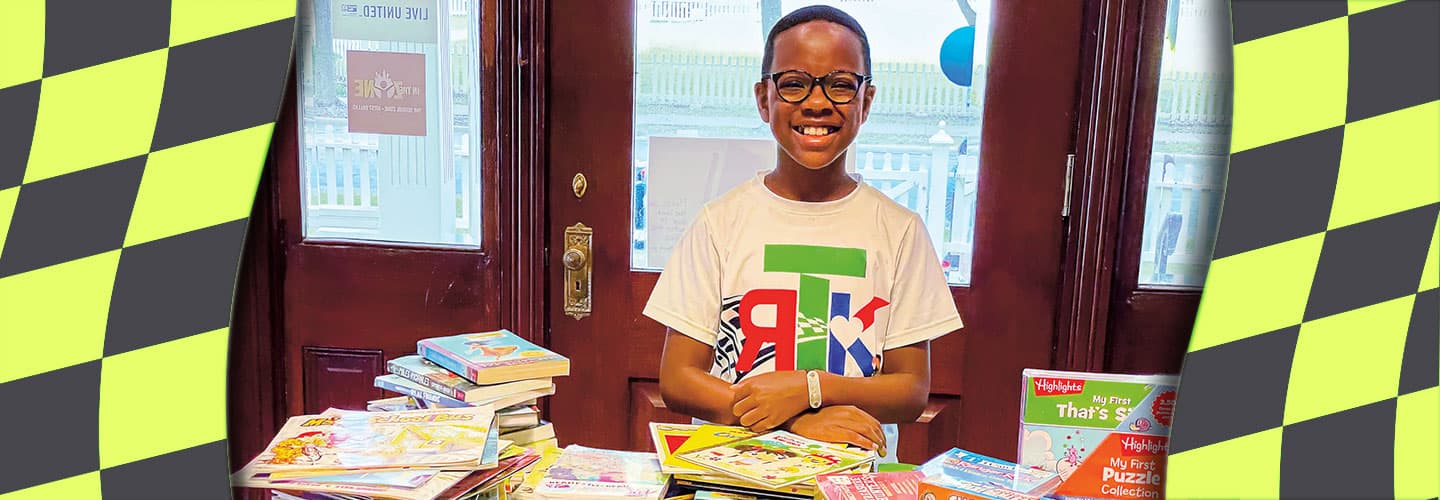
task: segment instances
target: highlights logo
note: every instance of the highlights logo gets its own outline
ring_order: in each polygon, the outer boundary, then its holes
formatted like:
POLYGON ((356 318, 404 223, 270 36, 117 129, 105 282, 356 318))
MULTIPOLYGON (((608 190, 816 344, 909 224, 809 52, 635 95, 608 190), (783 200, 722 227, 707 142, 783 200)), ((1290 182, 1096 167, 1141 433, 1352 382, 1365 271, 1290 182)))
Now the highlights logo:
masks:
POLYGON ((1061 379, 1049 378, 1037 378, 1034 379, 1034 393, 1038 396, 1049 396, 1078 394, 1084 391, 1084 380, 1061 379))
POLYGON ((1168 449, 1167 438, 1158 436, 1127 436, 1121 439, 1122 452, 1124 456, 1143 455, 1161 455, 1166 453, 1168 449))

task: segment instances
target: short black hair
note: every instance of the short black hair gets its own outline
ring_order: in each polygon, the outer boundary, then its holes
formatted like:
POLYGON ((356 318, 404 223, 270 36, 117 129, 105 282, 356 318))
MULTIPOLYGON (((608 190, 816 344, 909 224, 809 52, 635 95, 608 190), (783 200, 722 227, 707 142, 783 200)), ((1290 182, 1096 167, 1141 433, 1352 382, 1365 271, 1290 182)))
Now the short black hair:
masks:
POLYGON ((867 36, 863 28, 853 17, 841 10, 833 7, 821 5, 814 5, 801 8, 790 13, 778 20, 769 32, 765 44, 762 62, 762 74, 771 72, 774 55, 774 45, 776 37, 781 33, 799 25, 813 21, 824 21, 833 23, 848 29, 857 36, 862 46, 864 58, 864 73, 871 74, 871 51, 867 36))

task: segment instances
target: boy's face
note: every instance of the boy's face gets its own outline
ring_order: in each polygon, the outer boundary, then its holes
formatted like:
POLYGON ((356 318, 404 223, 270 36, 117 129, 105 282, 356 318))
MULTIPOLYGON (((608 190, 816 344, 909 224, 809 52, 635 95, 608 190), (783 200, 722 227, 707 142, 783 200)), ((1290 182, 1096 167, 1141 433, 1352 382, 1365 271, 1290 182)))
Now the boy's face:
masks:
MULTIPOLYGON (((835 163, 854 141, 861 125, 866 120, 874 92, 873 86, 865 83, 862 91, 846 104, 834 104, 817 84, 803 101, 796 103, 787 102, 778 97, 773 80, 765 79, 754 86, 758 110, 763 121, 768 123, 780 149, 786 153, 779 158, 780 163, 793 163, 811 170, 823 169, 835 163), (815 136, 818 127, 825 133, 815 136)), ((777 35, 774 41, 772 66, 766 72, 801 70, 819 78, 837 69, 865 75, 863 48, 856 34, 841 26, 827 21, 812 21, 794 27, 777 35)))

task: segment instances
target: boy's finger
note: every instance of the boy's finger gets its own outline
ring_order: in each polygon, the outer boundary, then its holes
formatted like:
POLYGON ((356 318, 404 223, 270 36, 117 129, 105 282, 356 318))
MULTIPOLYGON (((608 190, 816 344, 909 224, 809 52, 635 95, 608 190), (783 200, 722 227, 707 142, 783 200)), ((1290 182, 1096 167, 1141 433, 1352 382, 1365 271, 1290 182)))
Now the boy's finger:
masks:
POLYGON ((844 441, 850 444, 869 450, 876 450, 876 444, 872 441, 861 434, 853 431, 846 431, 844 441))
POLYGON ((732 414, 738 417, 743 415, 754 409, 757 405, 753 398, 745 398, 737 401, 732 408, 732 414))

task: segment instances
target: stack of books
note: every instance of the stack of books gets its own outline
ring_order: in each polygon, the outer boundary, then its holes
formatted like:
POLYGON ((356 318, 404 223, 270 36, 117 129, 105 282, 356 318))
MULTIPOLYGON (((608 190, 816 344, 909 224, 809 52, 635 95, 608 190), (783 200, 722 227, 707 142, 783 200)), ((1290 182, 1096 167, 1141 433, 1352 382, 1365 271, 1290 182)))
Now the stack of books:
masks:
POLYGON ((425 339, 417 342, 417 353, 390 360, 387 364, 388 374, 376 377, 374 386, 409 397, 410 403, 394 398, 370 403, 388 402, 392 407, 413 404, 427 408, 456 408, 485 405, 496 408, 500 437, 523 447, 535 449, 556 446, 557 440, 553 425, 539 418, 538 399, 555 394, 554 377, 569 375, 569 359, 531 343, 506 329, 425 339))
POLYGON ((952 449, 928 461, 917 470, 924 475, 918 493, 921 499, 931 495, 935 498, 949 498, 987 500, 1040 500, 1055 491, 1061 483, 1060 475, 1052 472, 1022 466, 1006 461, 956 448, 952 449))
POLYGON ((758 435, 742 427, 656 423, 651 422, 651 433, 662 472, 672 474, 675 486, 697 493, 695 498, 729 496, 802 500, 814 498, 818 493, 816 477, 827 474, 871 472, 877 457, 873 452, 847 446, 812 440, 781 430, 772 431, 758 435))
POLYGON ((262 453, 231 477, 235 486, 271 489, 275 498, 336 499, 383 499, 424 500, 474 498, 502 499, 512 476, 540 459, 539 453, 500 441, 493 411, 488 405, 462 408, 372 412, 329 409, 317 415, 303 415, 290 418, 262 453))

